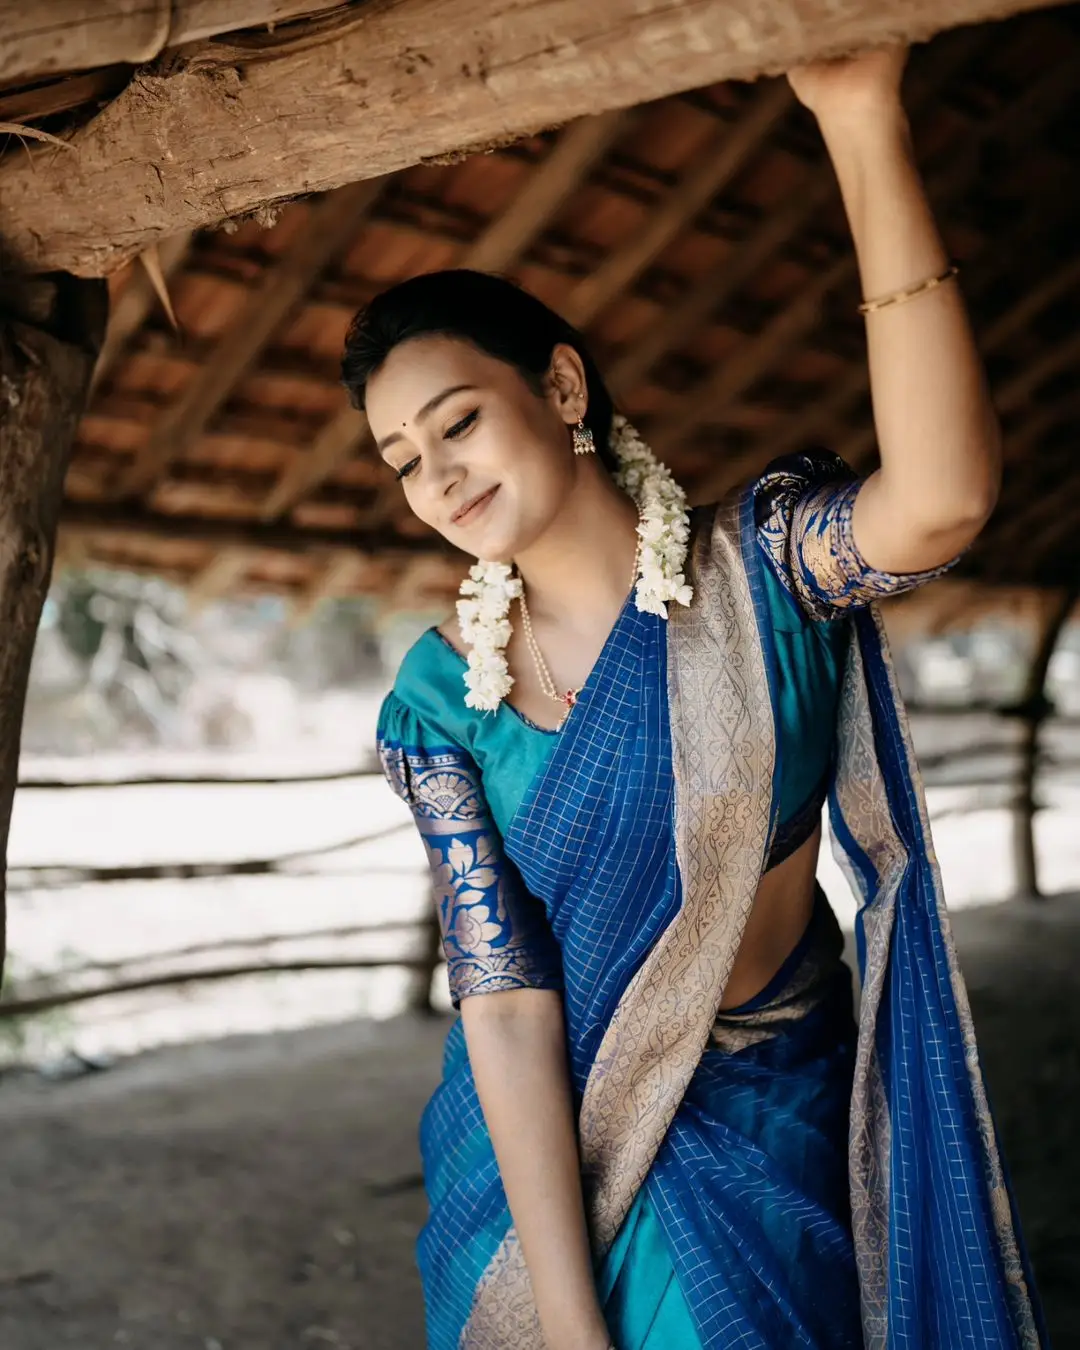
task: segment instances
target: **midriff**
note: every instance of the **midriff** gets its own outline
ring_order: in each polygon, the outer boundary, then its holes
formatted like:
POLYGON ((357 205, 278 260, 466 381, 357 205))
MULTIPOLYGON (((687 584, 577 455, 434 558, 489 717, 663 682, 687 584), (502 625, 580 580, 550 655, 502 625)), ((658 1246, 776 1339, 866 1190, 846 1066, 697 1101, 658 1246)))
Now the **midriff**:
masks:
POLYGON ((811 837, 784 861, 765 873, 761 880, 721 1004, 722 1009, 735 1008, 750 1000, 766 987, 803 936, 810 921, 814 905, 815 881, 821 834, 820 824, 811 837))

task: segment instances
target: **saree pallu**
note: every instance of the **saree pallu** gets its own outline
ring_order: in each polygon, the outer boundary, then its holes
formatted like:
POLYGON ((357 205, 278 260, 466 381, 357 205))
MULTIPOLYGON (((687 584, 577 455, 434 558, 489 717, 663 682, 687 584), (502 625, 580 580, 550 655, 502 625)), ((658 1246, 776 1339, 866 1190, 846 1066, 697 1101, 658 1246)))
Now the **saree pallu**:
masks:
MULTIPOLYGON (((531 893, 542 900, 563 956, 568 1050, 599 1285, 611 1298, 620 1287, 607 1262, 632 1258, 635 1233, 655 1242, 657 1224, 701 1349, 781 1347, 1037 1347, 1046 1343, 1006 1186, 948 926, 911 749, 875 612, 857 612, 843 686, 830 807, 836 848, 861 902, 857 938, 863 993, 856 1045, 841 976, 821 955, 820 912, 810 968, 805 958, 761 1007, 720 1016, 720 1004, 776 827, 776 676, 750 497, 694 515, 694 604, 665 623, 626 604, 552 753, 505 830, 504 845, 531 893)), ((433 1350, 542 1350, 543 1343, 522 1256, 475 1091, 459 1023, 448 1038, 443 1081, 425 1112, 420 1133, 431 1211, 418 1248, 433 1350)))

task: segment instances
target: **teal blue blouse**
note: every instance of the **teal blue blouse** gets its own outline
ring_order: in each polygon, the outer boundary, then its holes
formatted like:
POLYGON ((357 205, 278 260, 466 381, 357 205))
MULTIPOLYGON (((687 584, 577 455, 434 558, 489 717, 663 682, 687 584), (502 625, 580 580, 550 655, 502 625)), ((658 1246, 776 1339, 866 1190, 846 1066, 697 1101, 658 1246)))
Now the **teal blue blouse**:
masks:
MULTIPOLYGON (((405 656, 380 720, 380 737, 415 744, 437 744, 448 739, 466 749, 479 767, 492 819, 504 834, 529 785, 553 749, 559 733, 539 727, 506 702, 495 713, 469 709, 464 702, 466 661, 434 627, 423 633, 405 656), (408 726, 416 718, 421 725, 408 726)), ((781 830, 814 799, 830 765, 840 682, 850 631, 847 623, 810 621, 770 568, 763 569, 775 643, 778 680, 778 737, 784 752, 779 757, 779 818, 781 830)))

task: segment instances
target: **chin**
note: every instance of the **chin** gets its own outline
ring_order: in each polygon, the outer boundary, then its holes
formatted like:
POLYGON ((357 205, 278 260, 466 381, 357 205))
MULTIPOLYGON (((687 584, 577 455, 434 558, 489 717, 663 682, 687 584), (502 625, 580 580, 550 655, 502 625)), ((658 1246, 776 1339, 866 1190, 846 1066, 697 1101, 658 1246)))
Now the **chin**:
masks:
POLYGON ((507 529, 504 523, 492 521, 486 529, 477 529, 473 531, 461 531, 458 539, 454 541, 457 545, 476 558, 486 561, 510 564, 521 550, 520 531, 507 529))

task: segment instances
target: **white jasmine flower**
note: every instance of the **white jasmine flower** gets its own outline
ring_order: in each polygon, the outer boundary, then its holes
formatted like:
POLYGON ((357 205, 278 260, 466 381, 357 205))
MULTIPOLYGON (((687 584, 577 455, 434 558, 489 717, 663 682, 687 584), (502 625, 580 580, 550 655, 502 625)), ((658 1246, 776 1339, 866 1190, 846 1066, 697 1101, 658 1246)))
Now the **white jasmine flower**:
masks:
MULTIPOLYGON (((619 464, 615 482, 634 499, 639 511, 638 533, 641 543, 635 601, 638 610, 667 618, 669 600, 688 607, 694 595, 684 573, 690 536, 686 494, 623 415, 614 416, 609 445, 619 464)), ((461 584, 457 612, 463 641, 468 647, 465 705, 488 711, 495 711, 514 685, 504 654, 513 629, 508 616, 511 602, 522 595, 522 584, 508 564, 478 561, 461 584)))

